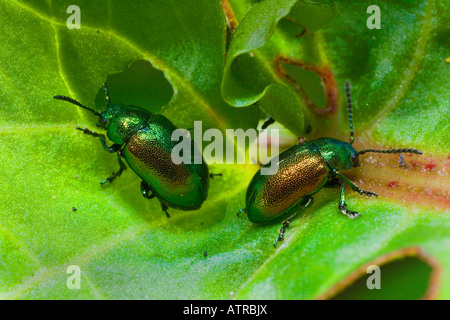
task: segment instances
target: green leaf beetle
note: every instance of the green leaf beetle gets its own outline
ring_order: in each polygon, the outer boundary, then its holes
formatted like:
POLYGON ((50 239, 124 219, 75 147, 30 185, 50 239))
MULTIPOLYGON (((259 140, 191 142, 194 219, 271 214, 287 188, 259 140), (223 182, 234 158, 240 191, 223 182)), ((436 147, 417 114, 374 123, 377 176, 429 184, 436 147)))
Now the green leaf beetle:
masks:
MULTIPOLYGON (((359 155, 371 152, 378 153, 395 153, 400 154, 400 165, 405 166, 402 153, 422 154, 420 150, 410 149, 400 149, 380 150, 366 149, 358 152, 352 146, 354 139, 350 85, 346 80, 346 90, 350 132, 350 143, 331 138, 322 138, 297 144, 279 154, 277 161, 278 170, 272 175, 262 175, 260 169, 251 180, 246 193, 246 207, 240 210, 238 214, 245 211, 250 221, 254 223, 269 223, 284 216, 288 217, 282 223, 279 234, 274 243, 275 248, 279 240, 283 240, 285 232, 291 221, 302 211, 313 204, 313 195, 320 191, 323 187, 340 187, 340 200, 337 207, 349 218, 356 218, 360 213, 348 210, 344 195, 345 184, 361 195, 372 196, 378 196, 374 192, 362 190, 358 186, 343 175, 341 171, 360 166, 359 155)), ((270 119, 262 126, 265 128, 274 121, 270 119)), ((273 165, 272 161, 260 167, 267 168, 273 165)))
POLYGON ((85 106, 79 102, 69 97, 57 95, 55 99, 66 101, 89 111, 100 118, 97 126, 105 130, 108 138, 114 143, 110 146, 107 145, 105 135, 97 133, 86 128, 76 127, 85 134, 99 138, 104 149, 111 153, 117 153, 119 166, 119 170, 101 182, 102 185, 119 177, 126 168, 122 158, 126 160, 130 168, 142 179, 141 186, 141 194, 148 199, 156 198, 160 201, 162 209, 169 218, 167 208, 171 207, 182 210, 194 210, 200 208, 207 197, 210 177, 208 167, 203 158, 200 164, 194 164, 194 156, 200 156, 191 140, 192 149, 190 162, 177 164, 172 161, 171 154, 176 142, 171 140, 172 132, 177 129, 166 117, 160 114, 156 114, 135 106, 111 103, 106 82, 103 86, 107 106, 102 112, 98 112, 85 106))

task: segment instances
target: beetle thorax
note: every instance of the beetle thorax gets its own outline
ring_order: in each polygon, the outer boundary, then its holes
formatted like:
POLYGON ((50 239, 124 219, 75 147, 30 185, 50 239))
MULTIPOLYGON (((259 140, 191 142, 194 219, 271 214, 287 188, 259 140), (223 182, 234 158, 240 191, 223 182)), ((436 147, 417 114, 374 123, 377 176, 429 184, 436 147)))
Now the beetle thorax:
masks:
POLYGON ((351 158, 357 157, 357 152, 351 145, 351 144, 343 141, 331 138, 320 138, 311 142, 317 146, 318 150, 321 154, 330 167, 339 170, 345 170, 351 168, 353 163, 351 158))
POLYGON ((138 130, 154 115, 150 112, 137 107, 119 104, 109 104, 106 110, 101 115, 103 119, 107 121, 105 128, 107 131, 108 138, 115 143, 120 144, 127 143, 133 134, 138 130))

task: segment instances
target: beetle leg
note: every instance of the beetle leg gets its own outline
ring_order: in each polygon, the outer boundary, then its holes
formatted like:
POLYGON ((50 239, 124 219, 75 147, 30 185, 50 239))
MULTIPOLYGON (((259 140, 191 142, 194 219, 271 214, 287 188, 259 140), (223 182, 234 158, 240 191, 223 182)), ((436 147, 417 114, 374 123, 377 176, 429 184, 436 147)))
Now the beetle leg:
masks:
POLYGON ((399 159, 400 167, 406 168, 405 169, 405 170, 409 168, 408 167, 406 163, 404 161, 404 157, 400 152, 399 154, 399 159))
POLYGON ((141 182, 141 192, 144 198, 149 199, 151 199, 155 197, 155 195, 152 191, 147 183, 143 180, 141 182))
POLYGON ((84 128, 78 127, 75 129, 83 131, 84 134, 86 134, 90 135, 94 137, 99 137, 100 140, 104 149, 109 152, 112 153, 116 152, 121 149, 122 145, 118 144, 114 144, 109 147, 108 147, 106 143, 106 139, 105 135, 92 131, 87 128, 84 128))
POLYGON ((268 118, 263 124, 261 128, 261 130, 265 129, 269 126, 275 122, 276 121, 272 118, 268 118))
POLYGON ((101 184, 102 185, 108 182, 110 183, 117 177, 119 177, 126 168, 126 166, 123 162, 121 158, 123 157, 123 155, 121 151, 118 151, 117 155, 120 168, 119 169, 116 173, 113 172, 111 176, 100 182, 101 184))
MULTIPOLYGON (((151 199, 155 197, 156 195, 153 191, 151 187, 143 180, 141 182, 141 192, 144 198, 149 199, 151 199)), ((170 218, 170 216, 167 210, 168 210, 168 206, 160 200, 161 207, 164 213, 166 214, 167 218, 170 218)))
POLYGON ((246 212, 246 208, 242 208, 244 209, 240 209, 237 213, 238 214, 236 214, 238 218, 242 212, 246 212))
POLYGON ((165 204, 161 202, 161 207, 162 209, 165 213, 168 219, 169 217, 170 219, 170 216, 167 210, 168 208, 169 207, 165 204))
POLYGON ((282 226, 279 230, 279 234, 277 238, 274 243, 274 247, 276 248, 278 241, 283 241, 286 228, 288 228, 292 220, 302 211, 308 207, 312 205, 314 199, 312 197, 308 197, 307 199, 300 204, 300 206, 302 210, 296 210, 296 212, 291 216, 289 218, 282 222, 282 226))
POLYGON ((326 183, 324 187, 327 188, 333 188, 340 187, 342 180, 338 178, 334 177, 334 178, 329 179, 326 183))
POLYGON ((212 179, 217 176, 223 177, 221 176, 223 176, 222 173, 217 173, 219 174, 209 174, 210 178, 212 179))
POLYGON ((333 174, 337 175, 340 178, 352 188, 352 190, 360 194, 361 195, 373 196, 377 196, 379 195, 375 193, 370 191, 366 191, 359 188, 355 183, 351 181, 343 175, 338 171, 334 169, 332 169, 333 174))
POLYGON ((278 241, 282 241, 284 240, 284 236, 286 228, 289 227, 290 223, 290 219, 283 221, 282 225, 283 225, 279 230, 279 234, 277 238, 274 243, 274 247, 276 248, 278 241))
POLYGON ((357 217, 361 214, 358 212, 351 211, 347 209, 347 205, 345 202, 345 194, 344 196, 345 185, 343 181, 341 181, 341 190, 340 195, 339 208, 342 212, 344 214, 350 218, 352 219, 357 217))

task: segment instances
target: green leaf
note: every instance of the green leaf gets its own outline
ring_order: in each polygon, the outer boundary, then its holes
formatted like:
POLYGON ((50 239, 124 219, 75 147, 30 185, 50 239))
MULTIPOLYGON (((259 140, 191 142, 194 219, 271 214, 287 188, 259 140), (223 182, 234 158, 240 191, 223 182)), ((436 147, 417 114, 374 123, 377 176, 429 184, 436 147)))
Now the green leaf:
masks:
POLYGON ((268 52, 257 50, 265 45, 274 33, 277 25, 283 17, 291 22, 291 28, 300 26, 300 30, 312 32, 317 30, 329 23, 337 13, 337 6, 333 4, 315 2, 291 0, 267 0, 253 5, 234 32, 227 55, 227 59, 223 78, 222 93, 225 101, 234 106, 239 107, 249 106, 257 102, 262 110, 295 133, 303 133, 305 125, 305 114, 306 104, 282 79, 274 63, 279 52, 268 52))
POLYGON ((286 19, 293 22, 299 26, 307 30, 307 32, 314 32, 322 28, 327 25, 336 17, 337 13, 337 4, 333 1, 297 1, 290 11, 288 16, 286 16, 286 19))
MULTIPOLYGON (((309 299, 330 297, 356 279, 354 275, 366 277, 365 266, 413 255, 431 265, 435 298, 450 298, 450 259, 448 99, 450 66, 448 62, 450 12, 444 1, 380 1, 382 29, 368 30, 366 25, 368 1, 339 3, 340 10, 314 29, 305 25, 319 20, 310 18, 331 8, 323 0, 320 7, 305 1, 260 2, 236 0, 229 2, 238 24, 226 53, 226 18, 219 1, 77 1, 81 11, 81 30, 66 28, 68 2, 63 2, 1 1, 0 98, 1 170, 0 187, 3 197, 0 206, 0 297, 8 299, 242 299, 309 299), (113 100, 161 111, 179 127, 191 127, 194 120, 203 120, 203 128, 255 128, 259 117, 258 106, 242 107, 255 103, 296 134, 304 133, 305 118, 312 128, 308 140, 327 135, 347 141, 348 133, 344 81, 350 79, 353 90, 356 148, 411 147, 421 149, 425 155, 404 158, 410 169, 399 168, 395 155, 361 156, 362 166, 343 173, 365 189, 379 193, 381 197, 366 199, 347 189, 346 197, 349 208, 363 214, 352 221, 338 211, 339 190, 326 188, 316 195, 314 205, 293 221, 286 233, 286 240, 275 249, 271 246, 281 225, 277 222, 259 226, 236 214, 244 205, 247 186, 258 165, 210 165, 211 172, 224 174, 211 180, 209 196, 200 210, 187 212, 170 209, 171 219, 166 218, 157 200, 145 200, 139 192, 139 179, 130 168, 110 186, 98 184, 118 168, 116 157, 104 151, 98 140, 74 130, 77 125, 95 129, 96 118, 84 110, 52 98, 55 94, 68 95, 100 111, 102 107, 100 88, 107 77, 113 100), (67 267, 73 264, 81 268, 81 289, 69 289, 67 267), (316 74, 325 84, 325 89, 301 90, 312 74, 316 74), (311 7, 311 11, 297 10, 294 24, 286 19, 294 5, 311 7), (325 92, 327 105, 321 108, 307 100, 325 92), (287 59, 279 61, 289 78, 280 73, 273 59, 281 55, 287 59), (308 32, 297 39, 301 24, 308 32), (329 106, 330 96, 336 99, 333 109, 329 106)), ((405 266, 405 280, 414 287, 416 275, 405 266)))

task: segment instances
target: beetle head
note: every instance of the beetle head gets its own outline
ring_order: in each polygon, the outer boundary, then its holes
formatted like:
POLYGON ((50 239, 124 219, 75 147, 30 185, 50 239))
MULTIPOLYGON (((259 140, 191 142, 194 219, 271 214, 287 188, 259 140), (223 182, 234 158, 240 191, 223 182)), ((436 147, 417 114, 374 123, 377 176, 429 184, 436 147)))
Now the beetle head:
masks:
POLYGON ((351 144, 343 141, 332 138, 320 138, 313 141, 321 155, 329 165, 333 168, 337 170, 345 170, 350 168, 353 166, 359 166, 358 152, 353 148, 351 144))

